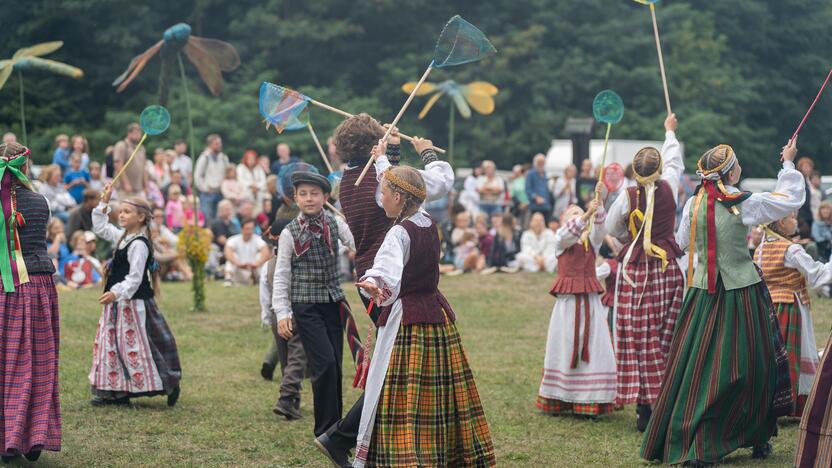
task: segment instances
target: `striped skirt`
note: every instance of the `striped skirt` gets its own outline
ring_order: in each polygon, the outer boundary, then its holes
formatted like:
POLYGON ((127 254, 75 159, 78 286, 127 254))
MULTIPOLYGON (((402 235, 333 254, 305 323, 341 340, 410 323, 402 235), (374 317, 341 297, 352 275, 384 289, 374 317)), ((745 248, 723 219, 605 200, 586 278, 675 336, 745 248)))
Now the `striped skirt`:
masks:
POLYGON ((716 463, 736 449, 767 442, 776 429, 776 419, 783 406, 781 399, 784 391, 787 404, 791 402, 788 382, 787 361, 775 320, 772 306, 765 284, 761 282, 745 288, 726 291, 720 277, 714 296, 702 289, 692 288, 687 292, 678 320, 669 355, 666 373, 641 447, 641 457, 676 465, 691 460, 716 463))
POLYGON ((677 262, 672 260, 664 272, 661 268, 661 260, 650 259, 643 263, 631 263, 626 266, 627 273, 636 285, 632 286, 619 274, 617 285, 617 307, 615 311, 615 342, 618 377, 617 403, 622 405, 636 403, 650 406, 657 398, 664 373, 673 332, 684 295, 684 279, 677 262))
POLYGON ((788 304, 782 303, 775 304, 776 312, 788 357, 792 396, 795 402, 790 415, 800 418, 808 395, 813 383, 818 364, 818 356, 811 316, 808 305, 801 304, 796 301, 788 304))
POLYGON ((181 378, 181 368, 175 338, 153 299, 118 302, 104 306, 93 346, 93 364, 89 376, 93 394, 100 398, 108 399, 169 394, 178 386, 181 378))
POLYGON ((496 464, 490 433, 474 380, 458 333, 453 323, 440 324, 417 324, 401 327, 396 337, 377 408, 369 446, 367 450, 365 466, 404 467, 431 466, 454 467, 488 467, 496 464))
POLYGON ((44 450, 59 451, 61 447, 61 414, 59 398, 59 305, 52 275, 29 275, 29 282, 20 285, 14 293, 0 293, 0 373, 2 377, 2 423, 0 429, 2 436, 4 454, 28 453, 33 450, 44 450))
POLYGON ((832 335, 825 348, 823 359, 821 363, 801 420, 796 450, 795 465, 800 468, 826 468, 832 466, 832 356, 832 335))

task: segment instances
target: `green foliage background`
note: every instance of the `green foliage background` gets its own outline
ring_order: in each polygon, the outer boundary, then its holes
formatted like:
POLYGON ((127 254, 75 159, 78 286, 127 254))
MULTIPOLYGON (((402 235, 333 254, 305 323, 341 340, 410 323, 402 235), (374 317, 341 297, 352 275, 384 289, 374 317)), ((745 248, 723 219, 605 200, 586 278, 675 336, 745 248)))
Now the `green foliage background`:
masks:
MULTIPOLYGON (((624 120, 615 130, 615 138, 661 139, 664 105, 648 9, 630 0, 487 0, 483 1, 305 0, 189 0, 167 1, 77 0, 0 1, 2 57, 10 57, 17 48, 49 40, 65 40, 65 46, 51 57, 83 68, 87 76, 81 81, 32 73, 25 76, 30 143, 39 161, 49 160, 51 141, 58 132, 83 133, 90 139, 94 158, 101 158, 105 147, 122 137, 124 126, 156 99, 159 63, 155 58, 125 93, 116 94, 111 84, 133 57, 157 41, 167 27, 184 20, 193 26, 195 35, 225 40, 237 47, 244 65, 226 77, 227 86, 222 98, 212 98, 188 64, 197 139, 212 131, 223 135, 228 153, 237 159, 247 146, 271 155, 277 141, 287 141, 310 162, 319 162, 306 132, 280 135, 264 131, 256 108, 259 82, 267 80, 295 87, 317 99, 352 112, 367 112, 389 121, 405 98, 398 86, 418 77, 430 60, 436 38, 447 18, 458 13, 481 28, 498 48, 499 55, 484 61, 436 72, 431 80, 490 81, 501 89, 493 116, 457 120, 457 162, 489 158, 506 168, 548 148, 550 139, 562 137, 563 124, 568 116, 591 116, 591 100, 600 89, 613 88, 623 97, 627 109, 624 120)), ((778 169, 777 157, 830 68, 832 2, 805 0, 665 0, 657 6, 673 107, 680 120, 679 136, 686 144, 689 165, 707 148, 722 142, 732 144, 744 162, 745 175, 772 176, 778 169)), ((832 100, 823 98, 801 134, 800 152, 820 160, 821 169, 832 169, 824 159, 830 151, 828 129, 832 114, 832 100)), ((446 145, 448 101, 441 101, 423 122, 415 117, 425 98, 419 98, 400 126, 408 133, 432 137, 438 145, 446 145)), ((0 129, 19 132, 17 79, 14 75, 0 92, 0 129)), ((187 135, 181 84, 175 75, 169 107, 175 119, 170 132, 149 144, 154 147, 187 135)), ((313 108, 314 125, 323 138, 338 124, 338 117, 313 108)))

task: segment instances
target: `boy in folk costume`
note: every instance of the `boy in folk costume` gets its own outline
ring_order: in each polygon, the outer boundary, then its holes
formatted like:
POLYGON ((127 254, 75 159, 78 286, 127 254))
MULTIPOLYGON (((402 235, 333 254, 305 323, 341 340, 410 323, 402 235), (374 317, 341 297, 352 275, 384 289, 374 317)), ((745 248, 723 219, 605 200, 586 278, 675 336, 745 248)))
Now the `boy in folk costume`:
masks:
POLYGON ((167 404, 174 407, 180 395, 181 366, 174 337, 154 299, 159 290, 159 271, 153 255, 153 247, 150 237, 150 224, 152 220, 152 208, 146 200, 138 197, 129 197, 121 201, 118 214, 119 229, 108 222, 109 203, 112 192, 112 184, 106 184, 101 203, 92 211, 93 229, 96 235, 114 245, 113 257, 106 271, 105 291, 98 301, 103 307, 94 344, 92 368, 89 375, 94 397, 91 402, 95 406, 129 404, 130 398, 142 396, 167 395, 167 404))
POLYGON ((436 226, 428 214, 420 208, 426 197, 425 185, 418 171, 404 165, 386 171, 383 176, 381 201, 387 216, 396 222, 386 235, 373 263, 356 285, 383 307, 378 321, 378 339, 368 376, 360 425, 355 466, 435 466, 476 467, 495 466, 495 459, 490 434, 473 377, 454 322, 455 316, 449 304, 438 288, 439 276, 440 243, 436 226))
POLYGON ((678 124, 674 113, 665 119, 665 141, 660 152, 651 147, 642 148, 634 157, 632 167, 638 185, 627 188, 623 195, 618 197, 610 208, 606 223, 609 233, 624 244, 618 259, 620 264, 614 297, 613 318, 618 375, 618 405, 637 403, 637 429, 643 433, 652 412, 652 407, 658 394, 676 320, 684 295, 684 278, 676 259, 683 254, 675 239, 676 199, 681 176, 684 170, 681 147, 674 133, 678 124))
POLYGON ((47 251, 46 238, 50 211, 48 202, 44 196, 34 191, 29 178, 29 149, 15 142, 0 143, 0 219, 9 220, 0 225, 0 315, 2 319, 0 330, 0 374, 3 384, 0 408, 2 419, 0 426, 0 452, 3 462, 8 462, 23 454, 28 461, 37 461, 43 450, 61 451, 62 424, 59 391, 60 315, 58 297, 53 279, 54 267, 47 251))
POLYGON ((762 271, 763 279, 768 287, 776 311, 789 359, 790 378, 795 405, 790 415, 800 417, 808 395, 813 383, 819 360, 815 340, 811 314, 808 287, 817 288, 832 282, 832 263, 823 264, 814 260, 800 245, 789 240, 797 234, 798 222, 795 212, 764 227, 763 239, 754 254, 755 261, 762 271))
POLYGON ((599 294, 604 290, 596 276, 596 255, 605 237, 604 222, 605 212, 597 199, 589 203, 587 213, 576 205, 569 207, 562 216, 562 226, 556 233, 557 276, 550 293, 557 297, 549 325, 543 375, 538 394, 537 407, 546 414, 573 414, 593 417, 614 411, 616 391, 616 364, 605 308, 601 303, 599 294), (590 233, 587 228, 594 214, 595 220, 590 233))
POLYGON ((272 305, 276 313, 278 334, 287 341, 293 338, 296 326, 310 367, 315 419, 314 434, 318 436, 340 419, 342 412, 342 368, 343 334, 346 329, 353 357, 360 361, 360 343, 356 343, 357 333, 340 284, 338 264, 339 240, 350 249, 354 248, 353 237, 347 225, 341 218, 329 215, 323 208, 327 196, 331 190, 330 182, 323 176, 310 172, 295 172, 291 177, 300 214, 287 225, 280 235, 275 268, 272 305))
POLYGON ((280 396, 273 409, 274 413, 284 417, 288 420, 296 420, 302 417, 300 410, 300 396, 301 386, 307 366, 307 361, 300 336, 293 324, 293 333, 291 338, 287 340, 278 333, 276 314, 272 304, 279 238, 281 233, 291 221, 278 219, 271 225, 270 229, 263 234, 263 240, 273 249, 273 256, 263 265, 260 277, 260 288, 261 318, 264 323, 268 324, 273 333, 272 344, 264 359, 263 368, 260 373, 265 377, 272 374, 275 366, 279 363, 281 371, 280 390, 280 396))
POLYGON ((665 374, 641 448, 642 458, 673 464, 685 463, 692 466, 706 466, 716 463, 739 447, 753 447, 752 458, 767 458, 772 448, 768 441, 777 429, 776 419, 792 410, 787 357, 767 289, 754 264, 746 244, 748 226, 771 223, 798 209, 805 200, 804 177, 794 168, 795 142, 791 141, 782 151, 783 169, 779 172, 775 193, 743 193, 734 187, 740 179, 741 165, 731 146, 721 145, 706 152, 699 160, 697 173, 703 180, 695 195, 686 203, 677 238, 678 243, 697 254, 699 264, 694 273, 692 256, 688 268, 688 288, 674 331, 665 374))
MULTIPOLYGON (((356 245, 355 262, 356 275, 359 279, 371 266, 385 235, 395 221, 387 217, 381 203, 381 176, 386 170, 399 164, 399 131, 394 128, 386 146, 378 145, 385 132, 385 128, 367 114, 360 114, 346 120, 339 125, 334 134, 334 141, 337 153, 342 161, 347 161, 340 187, 339 199, 348 224, 354 236, 356 245), (356 187, 355 183, 367 161, 374 153, 377 157, 360 185, 356 187)), ((355 447, 363 402, 363 394, 343 419, 331 427, 323 437, 319 437, 316 444, 329 458, 347 465, 348 451, 355 447)), ((413 144, 424 165, 424 170, 419 171, 426 185, 427 201, 445 197, 452 188, 454 180, 453 170, 447 162, 439 160, 430 139, 413 138, 413 144)), ((375 321, 381 312, 380 306, 374 305, 370 310, 370 317, 375 321)), ((370 305, 369 299, 360 295, 365 307, 370 305)))

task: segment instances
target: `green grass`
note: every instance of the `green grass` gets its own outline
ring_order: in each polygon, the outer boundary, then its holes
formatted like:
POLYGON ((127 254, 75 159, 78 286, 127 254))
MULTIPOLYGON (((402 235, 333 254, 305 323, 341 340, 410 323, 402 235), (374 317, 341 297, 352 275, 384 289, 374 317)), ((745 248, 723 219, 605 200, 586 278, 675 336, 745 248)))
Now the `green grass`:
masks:
MULTIPOLYGON (((170 410, 162 397, 138 399, 128 408, 93 408, 88 403, 90 396, 87 375, 90 367, 92 342, 100 311, 94 291, 61 294, 62 329, 61 374, 63 421, 63 452, 44 454, 42 461, 55 466, 328 466, 311 444, 313 423, 310 386, 305 381, 302 408, 304 419, 290 423, 270 412, 278 394, 278 382, 265 382, 258 371, 272 335, 259 327, 259 306, 255 287, 224 289, 217 283, 209 283, 207 294, 208 313, 190 312, 190 292, 186 284, 164 284, 161 306, 177 338, 184 371, 183 394, 176 408, 170 410)), ((539 415, 534 404, 540 377, 548 323, 554 298, 546 294, 552 278, 546 275, 465 276, 442 279, 442 287, 458 315, 458 324, 486 411, 500 466, 571 467, 596 466, 645 466, 638 456, 641 438, 635 427, 635 413, 632 406, 596 422, 539 415)), ((725 461, 734 466, 791 466, 797 427, 794 421, 781 428, 772 458, 762 463, 751 461, 750 450, 740 450, 725 461)), ((825 345, 832 322, 832 301, 815 299, 815 325, 819 347, 825 345)), ((345 352, 345 408, 353 403, 360 393, 348 387, 353 377, 352 364, 345 352)), ((367 321, 352 287, 346 286, 351 303, 356 309, 361 336, 365 334, 367 321)))

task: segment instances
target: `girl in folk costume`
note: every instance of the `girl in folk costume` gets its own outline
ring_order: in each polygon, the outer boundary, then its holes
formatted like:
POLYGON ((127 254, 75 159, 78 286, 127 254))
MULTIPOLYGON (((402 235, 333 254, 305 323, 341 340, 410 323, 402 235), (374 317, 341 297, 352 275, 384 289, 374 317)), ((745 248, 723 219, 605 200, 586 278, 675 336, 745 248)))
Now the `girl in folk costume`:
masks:
POLYGON ((699 160, 697 173, 703 179, 695 197, 686 203, 677 238, 679 243, 697 254, 699 264, 694 273, 692 256, 688 268, 688 289, 675 328, 664 378, 642 445, 641 456, 646 459, 700 466, 714 464, 739 447, 753 447, 753 458, 766 458, 772 449, 768 441, 776 429, 776 418, 788 413, 792 407, 788 375, 788 361, 765 284, 760 277, 746 245, 747 226, 771 223, 798 209, 805 198, 803 176, 794 168, 795 142, 791 141, 782 151, 783 167, 779 174, 775 193, 740 192, 733 186, 740 180, 741 166, 731 146, 721 145, 706 152, 699 160))
POLYGON ((620 264, 613 311, 618 378, 617 404, 637 404, 637 430, 644 432, 652 412, 652 407, 658 395, 676 319, 684 295, 684 280, 682 272, 676 260, 682 253, 675 239, 676 196, 681 176, 684 170, 681 147, 674 133, 678 124, 674 113, 665 119, 666 136, 661 152, 651 147, 642 148, 634 157, 632 166, 637 185, 626 189, 625 196, 618 197, 610 208, 606 223, 609 233, 625 244, 618 258, 620 264))
POLYGON ((148 202, 141 198, 127 198, 120 203, 118 217, 119 229, 108 222, 109 203, 112 192, 112 183, 105 186, 102 200, 92 213, 94 233, 113 244, 116 250, 106 272, 105 291, 99 300, 103 307, 93 348, 93 362, 89 377, 94 397, 91 401, 92 405, 129 404, 130 397, 167 395, 167 404, 174 407, 180 394, 181 367, 174 337, 154 299, 159 289, 158 266, 155 262, 149 228, 153 213, 148 202))
POLYGON ((605 212, 597 199, 590 202, 587 213, 574 204, 562 214, 562 226, 556 233, 557 276, 550 293, 557 297, 549 325, 543 373, 537 400, 537 407, 546 414, 573 414, 594 417, 614 411, 616 390, 616 366, 610 331, 606 318, 606 309, 599 299, 603 289, 596 276, 595 257, 605 237, 604 222, 605 212), (594 215, 595 221, 591 231, 585 229, 594 215))
POLYGON ((449 304, 438 288, 439 274, 440 243, 435 223, 420 207, 427 195, 424 181, 417 170, 409 167, 399 166, 387 170, 382 180, 382 204, 388 217, 395 218, 396 224, 388 231, 372 265, 359 280, 358 287, 382 306, 382 313, 378 320, 378 339, 369 371, 360 422, 355 466, 432 466, 483 467, 496 465, 491 438, 474 380, 454 322, 455 316, 449 304))
POLYGON ((798 221, 796 213, 792 212, 782 219, 764 227, 764 238, 755 251, 755 261, 760 268, 774 304, 788 355, 793 398, 796 403, 790 415, 800 417, 808 395, 813 383, 819 360, 814 335, 810 306, 808 287, 817 288, 832 282, 832 263, 823 264, 814 260, 800 245, 789 240, 797 234, 798 221))
POLYGON ((47 251, 46 242, 47 222, 50 216, 49 204, 43 196, 34 191, 28 177, 29 149, 16 143, 2 143, 0 147, 0 217, 11 222, 0 225, 0 274, 3 290, 0 296, 0 377, 3 381, 2 390, 0 437, 3 461, 7 462, 22 454, 30 461, 38 459, 42 450, 57 451, 61 450, 61 413, 59 399, 59 305, 53 277, 54 267, 47 251))
POLYGON ((829 468, 832 464, 832 336, 830 336, 812 388, 805 406, 799 429, 795 460, 794 465, 799 468, 829 468))

